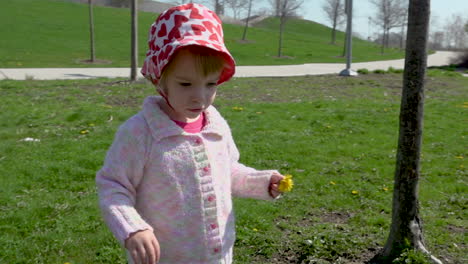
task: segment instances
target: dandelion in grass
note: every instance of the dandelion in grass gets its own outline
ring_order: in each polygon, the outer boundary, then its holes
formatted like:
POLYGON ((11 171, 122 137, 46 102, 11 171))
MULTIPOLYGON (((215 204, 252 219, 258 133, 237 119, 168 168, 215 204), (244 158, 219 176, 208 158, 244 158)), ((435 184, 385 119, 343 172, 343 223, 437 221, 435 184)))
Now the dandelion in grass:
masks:
POLYGON ((253 229, 254 232, 258 232, 258 229, 254 228, 253 229))
POLYGON ((354 195, 358 195, 360 193, 356 190, 353 190, 351 193, 354 195))
POLYGON ((329 184, 332 185, 336 185, 336 182, 332 181, 330 181, 329 184))
POLYGON ((459 155, 461 156, 457 156, 454 158, 459 159, 464 159, 464 156, 459 155))
POLYGON ((89 130, 85 129, 83 130, 82 131, 81 129, 80 134, 84 135, 89 133, 89 130))
POLYGON ((232 108, 234 111, 242 111, 245 110, 241 107, 238 107, 236 106, 232 108))
POLYGON ((390 189, 387 187, 383 187, 382 190, 386 192, 390 189))
POLYGON ((290 192, 292 189, 294 184, 292 179, 292 175, 288 174, 284 176, 286 177, 281 180, 278 188, 280 192, 290 192))

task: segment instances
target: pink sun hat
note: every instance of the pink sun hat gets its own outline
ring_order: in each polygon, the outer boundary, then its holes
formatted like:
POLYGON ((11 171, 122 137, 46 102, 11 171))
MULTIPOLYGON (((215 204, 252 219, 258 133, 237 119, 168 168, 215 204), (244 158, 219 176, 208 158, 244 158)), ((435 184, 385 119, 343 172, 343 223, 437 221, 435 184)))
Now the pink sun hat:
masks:
POLYGON ((221 74, 218 85, 230 79, 235 74, 235 60, 225 46, 223 37, 222 22, 216 14, 201 4, 190 3, 170 8, 161 14, 152 25, 150 29, 148 41, 149 49, 146 54, 145 60, 141 71, 142 75, 156 85, 161 78, 161 74, 175 52, 182 47, 192 45, 196 45, 210 48, 220 53, 227 63, 221 74))

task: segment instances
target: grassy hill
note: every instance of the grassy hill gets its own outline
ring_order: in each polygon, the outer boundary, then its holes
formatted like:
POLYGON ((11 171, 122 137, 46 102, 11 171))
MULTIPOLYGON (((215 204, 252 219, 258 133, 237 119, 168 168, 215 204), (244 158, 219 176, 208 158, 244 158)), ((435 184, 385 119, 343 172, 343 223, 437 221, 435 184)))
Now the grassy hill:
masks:
MULTIPOLYGON (((56 0, 3 0, 0 14, 2 26, 0 30, 0 67, 128 67, 130 54, 130 13, 128 9, 123 9, 95 6, 94 11, 96 51, 97 59, 109 62, 91 65, 81 62, 89 58, 89 39, 88 6, 86 5, 56 0)), ((248 42, 241 42, 243 26, 224 24, 226 44, 239 65, 264 65, 297 64, 319 62, 345 62, 341 56, 344 36, 341 32, 337 34, 338 45, 330 45, 330 29, 320 24, 305 20, 292 19, 287 22, 283 43, 283 58, 277 58, 278 42, 278 19, 270 18, 249 29, 247 36, 248 42)), ((403 58, 403 53, 398 50, 391 50, 386 54, 380 55, 379 47, 374 44, 354 38, 353 56, 354 62, 403 58)), ((139 12, 139 63, 142 64, 147 48, 146 44, 149 27, 158 14, 139 12)))

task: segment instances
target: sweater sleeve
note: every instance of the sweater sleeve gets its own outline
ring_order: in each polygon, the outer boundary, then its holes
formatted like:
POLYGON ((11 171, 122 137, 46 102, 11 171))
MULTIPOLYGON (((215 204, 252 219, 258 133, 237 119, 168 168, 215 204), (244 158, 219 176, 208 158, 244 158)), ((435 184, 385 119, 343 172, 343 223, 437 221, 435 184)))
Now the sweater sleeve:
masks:
POLYGON ((146 158, 146 147, 150 138, 145 132, 145 121, 133 118, 120 127, 116 135, 113 143, 107 153, 103 168, 96 174, 96 182, 98 190, 99 200, 100 207, 105 221, 119 242, 124 245, 125 241, 132 233, 146 229, 153 230, 151 226, 145 222, 135 208, 136 194, 136 190, 142 177, 146 158))
POLYGON ((270 180, 273 173, 279 173, 275 170, 257 170, 239 163, 239 159, 240 155, 230 132, 229 130, 228 137, 228 148, 231 164, 231 176, 232 192, 234 196, 267 200, 275 200, 271 196, 269 192, 270 180))

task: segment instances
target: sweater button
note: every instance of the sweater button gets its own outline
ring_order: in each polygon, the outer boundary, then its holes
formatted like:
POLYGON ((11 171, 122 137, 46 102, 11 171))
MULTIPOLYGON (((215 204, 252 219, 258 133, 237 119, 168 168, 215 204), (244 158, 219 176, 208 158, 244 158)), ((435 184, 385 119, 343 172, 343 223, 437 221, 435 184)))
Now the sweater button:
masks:
POLYGON ((210 167, 208 166, 207 166, 203 168, 204 173, 205 172, 209 172, 210 171, 210 167))
POLYGON ((214 248, 213 251, 214 254, 216 254, 220 252, 220 248, 214 248))
POLYGON ((208 197, 208 201, 211 202, 215 201, 216 199, 216 197, 212 195, 208 197))
POLYGON ((214 223, 210 225, 211 229, 213 230, 217 228, 218 227, 217 224, 214 223))
POLYGON ((198 146, 199 145, 202 143, 201 139, 197 138, 196 137, 195 142, 198 146))

